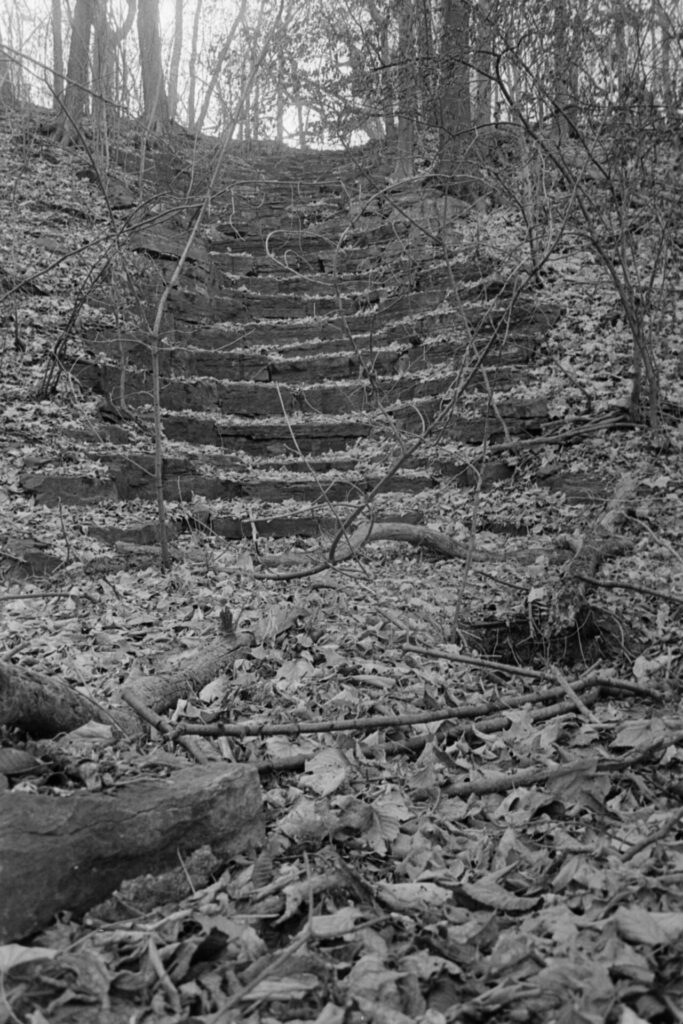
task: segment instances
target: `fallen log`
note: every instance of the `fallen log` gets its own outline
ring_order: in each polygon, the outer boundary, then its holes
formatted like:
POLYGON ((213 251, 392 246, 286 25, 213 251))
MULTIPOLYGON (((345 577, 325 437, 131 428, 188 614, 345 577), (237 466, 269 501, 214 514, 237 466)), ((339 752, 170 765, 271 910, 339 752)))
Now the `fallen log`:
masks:
POLYGON ((108 712, 93 700, 78 692, 60 676, 50 676, 28 667, 0 660, 0 725, 19 728, 35 738, 46 738, 75 729, 90 721, 116 726, 124 732, 133 734, 140 730, 133 715, 127 712, 108 712))
POLYGON ((192 696, 223 672, 231 668, 234 664, 254 643, 253 634, 230 632, 200 646, 179 653, 173 652, 162 656, 155 662, 153 675, 131 674, 121 691, 124 700, 130 695, 132 701, 143 705, 158 714, 162 714, 181 700, 192 696))
POLYGON ((260 564, 267 568, 293 563, 304 568, 272 575, 264 575, 259 578, 288 580, 303 575, 310 575, 328 568, 332 565, 354 558, 367 543, 397 541, 423 548, 444 559, 468 559, 478 562, 499 561, 503 557, 495 552, 475 550, 469 555, 469 545, 428 527, 399 521, 374 521, 357 527, 355 531, 337 544, 331 562, 327 552, 322 549, 291 555, 261 557, 260 564))
POLYGON ((66 910, 78 915, 105 899, 125 879, 177 866, 178 858, 206 845, 223 861, 240 852, 253 849, 263 838, 262 796, 257 771, 253 765, 222 765, 183 769, 168 778, 134 782, 115 791, 96 794, 80 792, 67 797, 15 792, 0 795, 0 943, 19 940, 49 924, 56 913, 66 910))

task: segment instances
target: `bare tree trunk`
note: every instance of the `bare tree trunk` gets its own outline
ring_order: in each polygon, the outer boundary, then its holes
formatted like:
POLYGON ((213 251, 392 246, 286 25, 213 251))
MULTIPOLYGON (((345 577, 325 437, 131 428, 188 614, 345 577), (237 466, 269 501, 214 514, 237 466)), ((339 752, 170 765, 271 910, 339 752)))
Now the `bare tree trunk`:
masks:
POLYGON ((183 0, 175 0, 175 15, 174 34, 169 75, 168 104, 170 118, 174 119, 176 115, 178 99, 178 85, 180 61, 183 42, 183 0))
POLYGON ((660 47, 659 76, 666 120, 668 128, 673 128, 677 121, 677 111, 672 72, 671 44, 673 36, 671 20, 664 11, 660 0, 654 0, 660 47))
POLYGON ((138 7, 137 20, 143 92, 144 112, 147 123, 150 130, 160 132, 166 131, 170 122, 167 96, 163 74, 158 0, 140 0, 138 7))
POLYGON ((106 100, 111 96, 111 84, 109 80, 108 71, 113 65, 113 55, 109 51, 110 35, 107 17, 106 0, 93 0, 93 24, 91 89, 92 93, 91 105, 94 120, 102 130, 106 127, 106 100))
POLYGON ((297 98, 296 102, 297 126, 299 145, 300 148, 305 148, 307 143, 305 122, 303 114, 303 105, 301 100, 297 98))
POLYGON ((577 43, 573 29, 570 9, 566 0, 556 0, 554 28, 554 92, 555 124, 560 142, 575 133, 576 94, 575 80, 576 76, 576 64, 575 57, 577 43))
POLYGON ((67 75, 68 79, 58 119, 57 138, 59 142, 70 142, 75 134, 75 127, 89 110, 89 95, 88 91, 90 43, 95 14, 94 0, 76 0, 73 16, 67 75))
POLYGON ((421 126, 435 127, 438 122, 435 51, 431 4, 429 0, 418 0, 415 21, 416 73, 416 108, 421 126))
POLYGON ((388 145, 392 145, 396 140, 396 125, 394 88, 393 84, 392 61, 389 42, 389 14, 381 14, 374 0, 368 0, 368 10, 377 30, 379 41, 380 83, 381 99, 385 133, 388 145))
POLYGON ((398 69, 396 90, 398 101, 398 125, 396 161, 393 176, 398 180, 411 177, 414 172, 415 89, 416 85, 414 70, 414 13, 413 0, 400 0, 398 27, 398 69))
POLYGON ((284 140, 284 112, 285 106, 284 83, 284 57, 282 51, 280 51, 277 58, 276 113, 276 136, 277 142, 281 144, 284 140))
POLYGON ((51 0, 51 13, 53 78, 53 108, 57 113, 59 109, 59 100, 62 99, 65 87, 64 74, 63 39, 63 28, 61 0, 51 0))
POLYGON ((111 96, 123 110, 128 106, 130 96, 128 83, 129 79, 126 58, 126 51, 122 44, 132 28, 135 18, 137 7, 137 0, 127 0, 128 7, 124 21, 117 29, 112 32, 108 50, 112 62, 109 71, 111 82, 111 96))
POLYGON ((252 91, 251 114, 250 120, 251 128, 251 135, 252 141, 258 141, 260 136, 260 83, 257 77, 252 91))
POLYGON ((491 124, 492 114, 492 71, 493 27, 490 19, 489 6, 489 0, 479 0, 476 30, 476 51, 474 63, 476 64, 476 88, 474 120, 477 127, 483 127, 491 124))
POLYGON ((103 131, 109 123, 114 104, 119 101, 117 75, 117 51, 133 24, 136 8, 136 0, 127 0, 127 11, 123 23, 115 29, 110 19, 109 0, 93 0, 93 24, 92 69, 91 83, 93 116, 103 131))
POLYGON ((468 0, 445 0, 444 4, 440 61, 441 80, 440 97, 440 134, 438 168, 440 174, 451 180, 458 169, 462 169, 465 152, 470 139, 472 124, 469 73, 469 39, 470 21, 468 0))
POLYGON ((189 79, 188 100, 188 126, 192 131, 197 130, 195 121, 197 77, 196 73, 198 50, 199 27, 203 0, 197 0, 193 22, 191 46, 188 75, 189 79))
POLYGON ((16 102, 16 95, 12 75, 12 61, 3 46, 1 36, 0 37, 0 108, 8 108, 14 106, 16 102))

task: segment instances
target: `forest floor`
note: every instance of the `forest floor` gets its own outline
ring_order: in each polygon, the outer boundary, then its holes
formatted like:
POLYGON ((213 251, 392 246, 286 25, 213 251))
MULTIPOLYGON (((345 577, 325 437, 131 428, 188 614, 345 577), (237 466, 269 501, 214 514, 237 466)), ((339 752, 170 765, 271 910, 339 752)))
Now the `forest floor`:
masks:
MULTIPOLYGON (((75 154, 53 154, 46 145, 42 159, 2 149, 0 207, 3 301, 0 311, 0 542, 31 537, 59 561, 49 578, 18 580, 1 551, 0 658, 59 677, 105 708, 132 674, 149 670, 167 651, 193 651, 215 638, 222 608, 257 640, 229 673, 211 682, 177 718, 218 710, 231 723, 281 724, 385 719, 356 729, 222 739, 215 746, 225 760, 259 765, 267 836, 260 854, 172 878, 75 919, 67 913, 24 944, 0 945, 0 1021, 256 1022, 313 1020, 321 1024, 481 1021, 661 1022, 683 1020, 683 820, 679 771, 683 758, 680 709, 683 619, 683 427, 672 422, 665 447, 655 448, 646 428, 598 434, 578 443, 511 456, 515 476, 476 494, 447 484, 403 499, 396 512, 419 511, 427 525, 492 557, 466 566, 396 542, 368 545, 360 558, 301 580, 272 581, 259 562, 307 548, 290 540, 227 542, 207 534, 189 533, 175 540, 176 559, 166 573, 148 558, 108 561, 112 550, 89 530, 81 507, 46 508, 25 497, 20 477, 55 453, 78 448, 69 431, 93 422, 96 402, 67 381, 49 401, 35 398, 51 348, 62 331, 83 276, 82 244, 106 224, 89 182, 73 175, 75 154), (594 600, 614 617, 625 640, 618 655, 589 666, 536 665, 532 675, 488 669, 464 643, 471 623, 516 614, 533 588, 542 589, 559 537, 582 535, 597 509, 537 484, 538 473, 636 479, 638 493, 622 527, 627 549, 604 565, 594 600), (543 719, 533 713, 559 680, 569 706, 543 719), (586 678, 613 684, 590 707, 579 697, 586 678), (458 713, 472 704, 483 716, 456 730, 458 713), (295 770, 271 770, 285 758, 301 759, 295 770), (12 292, 10 282, 30 279, 31 284, 12 292)), ((596 413, 629 399, 630 342, 617 304, 577 238, 556 262, 546 293, 566 311, 553 330, 536 373, 558 421, 587 407, 596 413)), ((164 748, 159 735, 134 744, 110 728, 84 729, 52 742, 62 747, 57 771, 54 751, 6 727, 0 736, 0 780, 10 793, 108 793, 139 777, 169 777, 185 763, 182 751, 164 748), (11 749, 40 756, 32 770, 14 771, 4 754, 11 749)), ((681 405, 679 321, 672 319, 661 362, 665 398, 681 405)), ((500 225, 477 213, 480 228, 500 238, 500 225)))

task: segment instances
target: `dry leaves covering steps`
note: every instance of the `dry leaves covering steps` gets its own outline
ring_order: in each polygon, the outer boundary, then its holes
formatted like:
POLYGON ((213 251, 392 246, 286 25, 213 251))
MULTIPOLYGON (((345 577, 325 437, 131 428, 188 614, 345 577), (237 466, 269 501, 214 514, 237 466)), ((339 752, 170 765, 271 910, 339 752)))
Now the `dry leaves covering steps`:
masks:
MULTIPOLYGON (((187 271, 171 297, 171 315, 160 352, 162 418, 166 439, 181 454, 163 459, 163 494, 168 502, 211 501, 211 522, 233 522, 220 505, 238 500, 254 503, 252 515, 264 523, 263 506, 289 502, 292 533, 310 531, 311 509, 293 512, 293 503, 318 506, 317 513, 329 518, 328 502, 348 502, 374 490, 410 495, 432 488, 449 475, 468 487, 478 477, 477 454, 467 447, 510 436, 530 437, 541 429, 545 411, 525 402, 499 402, 494 413, 487 404, 443 416, 452 392, 469 370, 468 391, 504 391, 516 385, 560 311, 524 295, 511 302, 514 286, 488 257, 464 258, 431 248, 415 225, 428 204, 422 194, 406 196, 408 215, 400 213, 400 192, 381 217, 375 204, 362 204, 340 176, 333 195, 328 161, 323 184, 314 180, 314 161, 291 162, 301 180, 288 182, 270 175, 232 188, 229 209, 214 208, 211 224, 189 251, 187 271), (308 460, 405 433, 418 435, 437 414, 444 420, 439 436, 466 446, 449 470, 402 469, 383 485, 381 476, 389 462, 380 458, 372 471, 355 472, 353 457, 345 469, 321 476, 308 460), (271 473, 267 459, 299 457, 298 472, 271 473), (236 475, 229 459, 244 452, 250 457, 249 466, 236 475), (211 448, 227 455, 227 464, 201 454, 211 448)), ((149 446, 151 380, 149 343, 129 331, 114 336, 92 324, 86 351, 72 356, 66 366, 82 386, 104 396, 101 411, 106 421, 92 433, 117 443, 118 453, 92 447, 93 468, 42 466, 22 478, 25 492, 48 504, 154 499, 149 446)), ((182 230, 162 221, 136 228, 129 243, 167 278, 184 245, 182 230)), ((510 475, 501 462, 484 468, 485 482, 510 475)), ((282 516, 276 516, 272 531, 280 533, 282 516)))
MULTIPOLYGON (((211 221, 189 251, 186 272, 172 297, 172 311, 160 353, 162 419, 169 450, 163 462, 163 491, 173 522, 193 522, 196 501, 211 502, 210 522, 243 534, 248 518, 267 524, 273 506, 287 501, 293 532, 309 533, 311 518, 330 519, 328 503, 356 501, 372 491, 411 496, 449 479, 466 486, 508 477, 512 471, 500 459, 481 467, 476 446, 515 437, 529 438, 542 431, 547 409, 533 401, 498 401, 493 410, 486 399, 444 416, 454 389, 469 371, 468 391, 514 389, 559 313, 557 306, 539 304, 530 293, 511 302, 515 287, 489 256, 445 256, 416 225, 431 201, 426 193, 395 194, 391 205, 363 201, 343 177, 358 168, 343 168, 333 191, 330 162, 305 157, 287 163, 299 180, 285 180, 265 170, 251 182, 233 181, 227 208, 214 207, 211 221), (460 444, 462 450, 435 467, 418 457, 383 484, 382 477, 392 458, 378 456, 371 467, 360 450, 346 463, 321 474, 309 460, 387 439, 395 446, 401 435, 419 434, 436 415, 442 416, 439 438, 460 444), (273 473, 268 459, 299 460, 296 468, 273 473), (226 516, 224 505, 238 501, 250 513, 226 516), (248 465, 235 467, 234 458, 247 454, 248 465)), ((154 500, 150 402, 152 384, 148 341, 126 331, 112 338, 93 321, 85 353, 72 353, 66 366, 82 386, 102 395, 103 423, 94 425, 89 465, 41 464, 22 476, 24 492, 49 505, 154 500), (108 435, 115 450, 101 446, 108 435)), ((167 278, 185 243, 177 223, 157 219, 134 230, 128 242, 167 278)), ((271 532, 281 533, 283 516, 276 515, 271 532)), ((146 532, 137 508, 134 531, 146 532)))
MULTIPOLYGON (((30 402, 25 382, 32 365, 10 349, 2 368, 15 377, 12 404, 0 409, 5 532, 36 532, 58 557, 51 582, 5 577, 11 600, 2 599, 4 656, 33 679, 43 702, 56 681, 82 702, 86 723, 94 701, 109 713, 122 693, 144 695, 158 713, 140 712, 165 740, 136 748, 101 721, 61 738, 0 747, 0 779, 14 788, 2 797, 2 822, 19 824, 12 850, 0 862, 12 866, 11 899, 0 902, 0 941, 21 941, 36 925, 45 926, 34 942, 2 947, 3 997, 13 1018, 76 1022, 138 1019, 217 1021, 418 1022, 663 1021, 680 1017, 681 936, 679 667, 680 631, 680 458, 653 455, 637 432, 606 435, 619 421, 582 412, 575 395, 561 416, 549 406, 557 447, 531 432, 524 449, 497 424, 490 450, 518 482, 471 496, 448 485, 412 496, 413 514, 427 508, 429 528, 402 533, 396 525, 396 494, 378 496, 378 545, 364 547, 362 560, 307 579, 264 580, 252 559, 278 575, 326 552, 317 534, 337 528, 329 508, 299 520, 298 530, 314 540, 256 543, 274 523, 284 537, 293 529, 287 503, 269 505, 269 521, 255 498, 234 497, 215 520, 208 503, 176 503, 170 512, 194 517, 195 533, 176 538, 176 559, 167 574, 125 547, 133 514, 141 516, 140 544, 155 542, 149 507, 133 498, 149 472, 149 432, 144 407, 86 426, 82 396, 64 389, 54 402, 30 402), (602 569, 600 598, 626 633, 647 639, 642 656, 573 672, 501 664, 463 653, 463 631, 470 616, 509 616, 526 594, 546 583, 559 532, 589 541, 589 573, 610 537, 586 530, 592 515, 535 482, 524 454, 535 454, 533 472, 560 485, 570 470, 583 498, 599 466, 608 495, 623 467, 638 466, 636 504, 617 505, 633 548, 602 569), (21 491, 19 473, 80 472, 83 438, 100 433, 90 447, 93 485, 107 485, 111 499, 90 505, 34 506, 21 491), (227 607, 253 639, 229 672, 203 671, 227 607), (138 873, 85 919, 52 918, 59 894, 77 910, 128 873, 138 873), (106 515, 119 524, 119 562, 103 557, 96 533, 106 515), (139 463, 125 508, 111 488, 127 456, 139 463), (186 752, 239 762, 233 766, 188 768, 186 752), (171 681, 177 707, 171 722, 153 697, 171 681), (261 786, 268 842, 242 852, 238 841, 261 838, 261 786), (420 534, 442 554, 407 547, 420 534), (225 545, 209 534, 218 523, 220 535, 249 542, 225 545), (495 526, 520 533, 518 541, 486 532, 495 526), (160 873, 180 851, 181 866, 160 873), (582 430, 587 443, 566 448, 582 430), (32 863, 36 885, 25 884, 32 863)), ((369 476, 399 452, 406 438, 396 436, 302 459, 294 450, 254 458, 211 446, 184 449, 168 442, 169 471, 244 485, 297 473, 369 476)), ((448 460, 466 467, 467 449, 439 442, 407 459, 406 470, 439 478, 448 460)), ((561 337, 584 388, 593 384, 580 337, 561 337)), ((21 558, 21 548, 2 538, 3 551, 21 558)))

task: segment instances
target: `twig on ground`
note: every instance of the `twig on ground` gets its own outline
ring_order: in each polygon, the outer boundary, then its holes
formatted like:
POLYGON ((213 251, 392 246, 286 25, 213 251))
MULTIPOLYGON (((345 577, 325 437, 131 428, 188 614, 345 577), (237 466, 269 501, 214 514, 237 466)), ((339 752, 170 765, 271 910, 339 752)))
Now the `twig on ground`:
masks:
POLYGON ((577 693, 575 686, 572 686, 563 674, 556 666, 550 667, 550 672, 567 696, 581 713, 585 719, 595 724, 600 724, 599 721, 580 698, 577 693))
POLYGON ((603 580, 579 574, 577 574, 577 578, 596 587, 627 590, 654 597, 661 600, 683 605, 683 596, 678 596, 674 594, 664 592, 623 581, 613 580, 603 580))
MULTIPOLYGON (((140 718, 155 729, 166 739, 175 741, 176 737, 172 727, 167 720, 143 704, 131 692, 122 692, 123 699, 140 718)), ((207 764, 209 760, 206 756, 188 736, 178 736, 177 741, 198 764, 207 764)))
POLYGON ((45 599, 58 597, 65 598, 72 598, 74 599, 82 597, 94 602, 94 598, 90 595, 85 593, 74 594, 70 592, 64 592, 52 591, 41 593, 42 592, 28 594, 18 593, 0 596, 0 602, 19 600, 31 600, 45 598, 45 599))
POLYGON ((627 862, 633 859, 639 853, 649 846, 665 838, 680 821, 683 817, 683 807, 677 809, 663 826, 654 833, 635 844, 631 848, 622 858, 622 862, 627 862))
MULTIPOLYGON (((446 727, 447 738, 453 742, 466 738, 481 737, 481 733, 492 734, 504 731, 510 724, 510 715, 503 712, 480 719, 474 724, 467 722, 460 725, 456 724, 446 727)), ((381 749, 382 755, 387 757, 409 753, 417 754, 423 750, 432 737, 428 734, 420 734, 387 743, 381 749)), ((260 774, 282 771, 298 771, 303 769, 310 755, 302 754, 255 763, 260 774)), ((576 708, 573 702, 566 700, 551 705, 538 708, 530 712, 530 722, 534 724, 573 714, 576 708)), ((596 702, 601 692, 597 687, 590 692, 585 694, 586 704, 596 702)))
POLYGON ((165 968, 156 946, 153 936, 150 935, 147 943, 147 950, 150 962, 168 999, 174 1014, 181 1014, 182 1010, 181 1001, 178 991, 165 968))
POLYGON ((451 784, 447 789, 448 795, 462 797, 507 792, 512 789, 522 786, 526 787, 569 775, 582 773, 595 775, 609 771, 619 771, 647 761, 662 749, 683 744, 683 731, 678 731, 658 740, 647 747, 619 758, 585 758, 550 768, 533 768, 506 775, 492 776, 473 782, 458 784, 451 784))
MULTIPOLYGON (((505 700, 476 705, 461 705, 455 708, 409 713, 399 715, 367 716, 361 718, 269 724, 261 723, 219 723, 199 724, 195 723, 179 724, 167 735, 171 740, 184 735, 227 736, 242 738, 252 736, 260 737, 282 735, 294 736, 311 733, 330 733, 359 730, 372 732, 378 729, 407 725, 424 724, 462 718, 475 718, 501 712, 527 704, 553 700, 562 695, 562 687, 556 687, 532 695, 526 694, 505 700)), ((595 680, 587 678, 576 684, 578 689, 585 689, 596 685, 595 680)))

